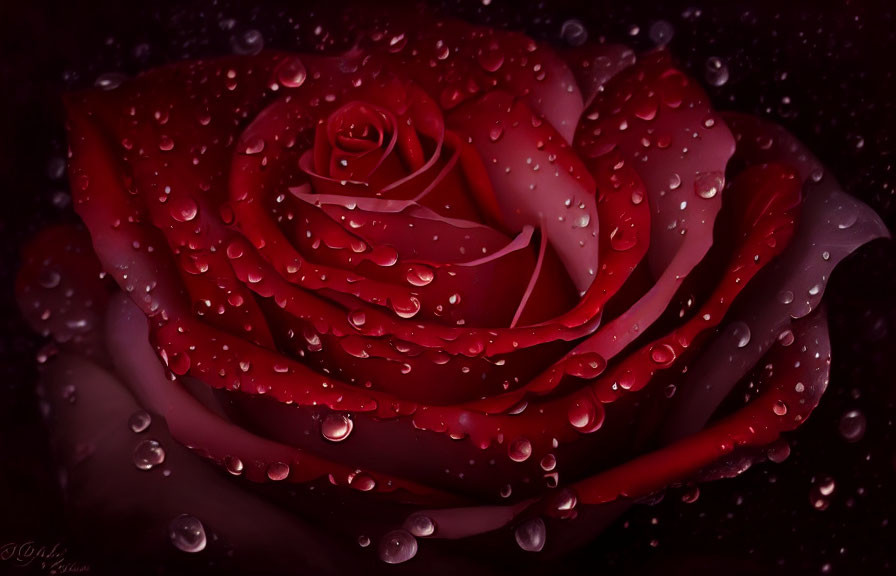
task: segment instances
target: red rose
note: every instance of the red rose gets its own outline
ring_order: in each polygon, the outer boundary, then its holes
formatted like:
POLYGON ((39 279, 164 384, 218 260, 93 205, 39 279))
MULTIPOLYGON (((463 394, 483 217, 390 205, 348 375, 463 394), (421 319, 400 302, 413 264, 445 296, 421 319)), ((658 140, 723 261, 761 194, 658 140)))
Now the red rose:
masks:
POLYGON ((54 338, 65 351, 45 367, 46 392, 55 406, 57 435, 80 512, 107 530, 130 526, 130 554, 205 552, 257 570, 339 573, 356 565, 406 562, 486 573, 493 562, 526 562, 526 551, 555 556, 590 540, 630 503, 681 482, 736 473, 775 448, 778 437, 808 418, 827 384, 830 350, 821 296, 831 271, 850 251, 887 231, 871 210, 844 193, 804 147, 781 129, 757 118, 713 111, 705 92, 662 50, 637 56, 623 47, 589 44, 561 54, 518 33, 416 15, 366 15, 352 51, 330 55, 271 52, 176 64, 153 70, 108 91, 93 90, 67 96, 73 200, 88 232, 70 227, 45 230, 27 249, 18 287, 21 307, 36 329, 54 338))

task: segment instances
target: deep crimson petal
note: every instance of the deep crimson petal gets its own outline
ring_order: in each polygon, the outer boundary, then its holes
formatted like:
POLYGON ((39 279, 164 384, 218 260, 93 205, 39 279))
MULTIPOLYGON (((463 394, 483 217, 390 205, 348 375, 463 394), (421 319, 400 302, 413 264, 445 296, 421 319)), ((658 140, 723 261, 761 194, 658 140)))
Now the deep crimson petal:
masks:
POLYGON ((586 112, 577 130, 575 149, 588 157, 599 157, 617 148, 627 162, 631 162, 645 183, 653 214, 648 262, 656 282, 640 300, 596 334, 577 347, 577 352, 598 353, 608 358, 616 354, 654 322, 665 309, 681 282, 704 257, 712 244, 713 223, 720 208, 726 163, 734 151, 734 138, 721 120, 711 109, 708 98, 701 88, 674 67, 667 52, 659 51, 647 55, 637 63, 613 77, 586 112))
POLYGON ((436 95, 443 109, 450 110, 479 95, 496 90, 505 91, 523 99, 533 111, 553 125, 567 142, 571 142, 582 108, 582 99, 575 78, 566 63, 548 46, 541 44, 518 32, 474 26, 459 20, 437 20, 426 14, 391 15, 385 18, 380 14, 372 17, 362 46, 384 58, 392 68, 413 77, 428 93, 436 95))

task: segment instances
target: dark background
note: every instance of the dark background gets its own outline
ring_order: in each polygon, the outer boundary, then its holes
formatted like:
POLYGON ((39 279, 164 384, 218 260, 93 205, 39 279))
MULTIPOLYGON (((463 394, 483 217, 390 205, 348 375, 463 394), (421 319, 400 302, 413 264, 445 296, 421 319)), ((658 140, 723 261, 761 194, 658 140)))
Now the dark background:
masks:
MULTIPOLYGON (((834 359, 829 390, 808 423, 788 437, 792 455, 781 464, 759 464, 738 478, 702 485, 695 503, 683 489, 670 489, 661 503, 634 508, 592 546, 555 568, 569 573, 631 574, 889 574, 896 563, 896 530, 889 520, 896 514, 896 445, 893 427, 896 373, 896 247, 893 242, 879 241, 865 247, 838 267, 825 297, 829 306, 834 359), (858 410, 868 423, 862 440, 849 443, 839 429, 843 414, 858 410), (815 507, 819 486, 833 480, 835 487, 823 510, 815 507)), ((92 84, 103 73, 131 74, 165 62, 245 50, 245 32, 259 30, 266 46, 296 50, 312 41, 314 28, 339 8, 333 1, 324 9, 303 2, 263 3, 220 1, 130 3, 110 0, 75 3, 2 1, 0 5, 0 130, 0 258, 0 537, 0 545, 11 542, 67 543, 61 501, 33 388, 40 340, 30 333, 16 310, 11 290, 22 242, 44 224, 73 218, 63 173, 65 146, 59 93, 92 84)), ((693 76, 705 81, 707 58, 720 57, 730 75, 724 85, 706 86, 717 107, 759 114, 780 122, 808 144, 849 192, 869 204, 896 231, 896 63, 896 20, 889 2, 849 2, 825 9, 818 4, 625 2, 610 6, 585 2, 519 2, 450 0, 438 4, 470 20, 527 29, 533 36, 562 43, 561 25, 572 17, 582 21, 590 37, 624 42, 639 50, 652 47, 665 21, 675 33, 668 46, 693 76)), ((0 560, 0 574, 14 567, 0 560)), ((68 556, 89 562, 74 550, 68 556)))

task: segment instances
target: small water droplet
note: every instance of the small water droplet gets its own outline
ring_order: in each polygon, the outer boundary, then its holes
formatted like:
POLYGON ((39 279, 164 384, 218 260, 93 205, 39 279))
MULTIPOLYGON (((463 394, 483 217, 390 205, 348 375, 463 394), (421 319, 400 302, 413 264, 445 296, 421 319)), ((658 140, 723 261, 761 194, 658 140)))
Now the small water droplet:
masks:
POLYGON ((667 343, 661 343, 651 348, 650 353, 651 360, 662 367, 670 366, 676 358, 675 350, 667 343))
POLYGON ((244 465, 241 459, 235 456, 226 456, 224 460, 225 467, 229 473, 235 476, 241 475, 244 469, 244 465))
POLYGON ((696 194, 700 197, 706 199, 710 199, 716 196, 722 189, 724 185, 724 175, 720 172, 706 172, 697 175, 694 182, 694 189, 696 194))
POLYGON ((679 188, 682 182, 680 175, 677 173, 673 173, 669 178, 668 182, 668 186, 670 190, 675 190, 679 188))
POLYGON ((183 514, 172 520, 169 525, 169 536, 170 540, 175 547, 183 552, 196 553, 205 549, 207 542, 206 532, 203 525, 200 520, 193 516, 187 514, 183 514))
POLYGON ((264 47, 264 39, 260 31, 253 29, 249 29, 243 33, 235 36, 231 42, 231 47, 236 54, 243 55, 254 55, 259 53, 264 47))
POLYGON ((280 481, 284 480, 289 476, 290 470, 289 465, 283 462, 275 462, 268 465, 266 473, 268 478, 273 481, 280 481))
POLYGON ((158 465, 162 464, 165 459, 165 451, 159 442, 151 439, 140 441, 136 446, 133 453, 133 460, 136 467, 142 470, 149 470, 158 465))
POLYGON ((38 283, 43 287, 47 289, 51 289, 57 287, 61 282, 61 275, 56 270, 46 267, 41 269, 38 279, 38 283))
POLYGON ((432 535, 435 531, 435 525, 432 519, 424 514, 420 513, 414 513, 407 518, 404 524, 404 528, 414 536, 417 537, 426 537, 432 535))
POLYGON ((412 285, 419 287, 425 286, 431 283, 434 278, 434 271, 430 268, 424 265, 418 264, 414 264, 409 267, 406 276, 407 281, 412 285))
POLYGON ((390 299, 390 304, 392 309, 395 313, 398 316, 406 319, 411 318, 417 314, 421 307, 420 301, 416 297, 412 296, 405 299, 390 299))
POLYGON ((588 40, 588 33, 583 21, 576 19, 571 19, 564 22, 561 27, 560 36, 569 46, 581 46, 588 40))
POLYGON ((719 57, 711 57, 706 60, 704 75, 706 80, 710 85, 718 87, 724 85, 729 80, 729 72, 726 64, 719 57))
POLYGON ((139 410, 131 415, 128 421, 129 428, 135 433, 140 433, 146 430, 151 425, 151 418, 150 414, 143 410, 139 410))
POLYGON ((653 23, 649 28, 648 35, 651 41, 657 46, 666 46, 674 35, 674 27, 668 22, 664 20, 660 20, 653 23))
POLYGON ((743 322, 738 321, 738 322, 733 323, 730 329, 733 338, 738 348, 744 348, 749 344, 751 337, 751 332, 749 326, 743 322))
POLYGON ((371 476, 362 472, 356 472, 349 476, 349 485, 356 490, 363 492, 368 492, 372 490, 376 487, 376 480, 371 476))
POLYGON ((127 80, 127 76, 119 73, 106 73, 98 76, 94 84, 97 88, 104 90, 113 90, 117 88, 127 80))
POLYGON ((773 407, 773 411, 775 415, 779 416, 783 416, 787 414, 788 410, 787 406, 784 402, 779 400, 774 403, 773 407))
POLYGON ((540 462, 540 466, 544 472, 548 472, 552 471, 556 466, 557 462, 556 457, 552 454, 547 454, 542 458, 540 462))
POLYGON ((531 456, 532 450, 531 442, 528 439, 520 437, 513 441, 508 447, 508 456, 515 462, 522 462, 526 460, 531 456))
POLYGON ((179 222, 189 222, 196 218, 199 208, 195 200, 188 196, 179 196, 171 199, 169 207, 169 212, 172 218, 179 222))
POLYGON ((517 527, 515 531, 515 538, 517 543, 522 550, 532 552, 537 552, 542 550, 545 544, 546 538, 546 528, 544 522, 541 518, 532 518, 517 527))
POLYGON ((841 416, 838 429, 842 437, 849 442, 859 442, 864 436, 867 425, 866 419, 863 413, 857 410, 853 410, 845 413, 841 416))
POLYGON ((353 421, 348 415, 336 412, 331 412, 325 416, 321 423, 321 434, 323 438, 332 442, 340 442, 349 437, 353 429, 353 421))
POLYGON ((418 548, 417 540, 414 536, 405 530, 394 530, 384 535, 379 545, 379 556, 382 561, 389 564, 399 564, 407 561, 411 559, 416 555, 418 548))
POLYGON ((367 535, 362 535, 358 537, 358 543, 360 547, 365 548, 369 546, 370 544, 370 539, 367 535))

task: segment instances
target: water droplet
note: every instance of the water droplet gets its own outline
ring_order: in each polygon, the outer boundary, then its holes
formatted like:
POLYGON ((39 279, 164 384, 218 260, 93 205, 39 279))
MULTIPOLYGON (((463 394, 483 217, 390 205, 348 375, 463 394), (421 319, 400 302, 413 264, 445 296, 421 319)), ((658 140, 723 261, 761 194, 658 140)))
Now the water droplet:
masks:
POLYGON ((744 348, 749 344, 751 337, 751 332, 749 326, 743 322, 738 321, 732 324, 730 329, 733 338, 738 348, 744 348))
POLYGON ((669 178, 668 182, 668 186, 670 190, 675 190, 679 188, 682 182, 680 175, 674 172, 669 178))
POLYGON ((674 27, 668 21, 660 20, 653 23, 649 28, 648 35, 651 41, 658 46, 666 46, 674 35, 674 27))
POLYGON ((422 306, 416 297, 411 296, 406 299, 390 299, 390 304, 392 309, 399 317, 407 319, 411 318, 417 314, 422 306))
POLYGON ((300 87, 305 81, 307 77, 307 70, 301 59, 296 56, 285 58, 285 60, 278 66, 277 73, 278 82, 285 87, 292 88, 300 87))
POLYGON ((372 490, 376 487, 376 482, 374 478, 367 474, 362 472, 356 472, 349 476, 349 485, 356 490, 363 492, 368 492, 372 490))
POLYGON ((188 222, 193 220, 197 216, 199 208, 195 200, 188 196, 178 196, 171 199, 169 208, 169 212, 172 218, 179 222, 188 222))
POLYGON ((724 175, 720 172, 706 172, 697 175, 694 182, 694 189, 696 194, 700 197, 706 199, 710 199, 714 197, 722 190, 724 183, 724 175))
POLYGON ((549 472, 553 470, 556 466, 557 462, 556 457, 552 454, 547 454, 542 458, 540 462, 540 466, 545 472, 549 472))
POLYGON ((690 504, 696 502, 699 498, 700 494, 700 490, 698 486, 689 486, 686 490, 681 496, 681 501, 685 503, 690 504))
POLYGON ((268 478, 273 481, 280 481, 284 480, 289 476, 290 470, 289 465, 283 462, 275 462, 268 465, 266 473, 268 478))
POLYGON ((544 522, 541 518, 533 518, 518 526, 515 531, 515 538, 517 543, 522 550, 532 552, 537 552, 542 550, 545 544, 546 538, 546 528, 544 522))
POLYGON ((171 151, 174 147, 174 142, 172 138, 166 135, 162 135, 159 140, 159 149, 163 151, 171 151))
POLYGON ((184 514, 175 518, 169 525, 169 536, 170 540, 175 547, 183 552, 196 553, 205 549, 207 543, 207 539, 204 527, 199 519, 190 515, 184 514))
POLYGON ((411 284, 418 287, 426 286, 432 282, 434 278, 434 271, 430 268, 426 266, 418 264, 414 264, 409 267, 406 277, 407 281, 411 284))
POLYGON ((526 460, 531 456, 532 450, 531 442, 528 439, 520 437, 513 441, 508 447, 508 456, 515 462, 522 462, 526 460))
POLYGON ((498 142, 502 137, 504 133, 504 129, 502 125, 494 125, 489 130, 489 140, 492 142, 498 142))
POLYGON ((828 508, 830 504, 830 496, 832 496, 836 488, 835 480, 831 476, 823 475, 813 480, 809 493, 809 500, 811 505, 818 510, 824 510, 828 508))
POLYGON ((323 438, 332 442, 340 442, 349 437, 353 429, 353 420, 347 415, 342 413, 332 412, 325 416, 321 423, 321 434, 323 438))
POLYGON ((564 22, 561 27, 560 36, 565 42, 571 46, 581 46, 588 40, 588 33, 583 22, 577 19, 571 19, 564 22))
POLYGON ((611 247, 613 250, 621 252, 629 250, 637 244, 637 233, 631 226, 625 225, 614 227, 609 234, 611 247))
POLYGON ((794 299, 794 295, 792 291, 788 290, 783 291, 779 292, 778 297, 779 302, 786 305, 792 303, 794 299))
POLYGON ((866 431, 867 424, 866 419, 863 413, 857 410, 853 410, 845 413, 841 416, 838 429, 842 437, 849 442, 857 442, 862 439, 866 431))
POLYGON ((719 57, 711 57, 706 60, 704 75, 706 80, 710 85, 718 87, 724 85, 729 80, 729 72, 726 64, 719 57))
POLYGON ((604 412, 602 408, 597 405, 590 394, 586 392, 582 392, 576 398, 571 401, 567 411, 567 417, 571 426, 581 433, 586 434, 595 432, 602 426, 604 418, 604 412))
POLYGON ((370 544, 370 539, 367 535, 362 535, 358 537, 358 543, 360 547, 365 548, 369 546, 370 544))
POLYGON ((670 366, 676 358, 675 350, 667 343, 661 343, 651 348, 650 353, 651 360, 662 367, 670 366))
POLYGON ((773 412, 778 416, 783 416, 787 414, 788 410, 787 406, 783 401, 777 400, 773 406, 773 412))
POLYGON ((225 467, 229 473, 235 476, 241 475, 244 469, 244 465, 241 459, 235 456, 226 456, 224 460, 225 467))
POLYGON ((98 76, 94 84, 97 88, 104 90, 114 90, 127 80, 127 76, 119 73, 106 73, 98 76))
POLYGON ((38 279, 39 284, 46 289, 51 289, 57 287, 61 282, 61 275, 56 270, 46 267, 41 269, 38 279))
POLYGON ((394 530, 384 535, 379 545, 379 556, 382 561, 391 564, 399 564, 407 561, 411 559, 416 555, 418 548, 417 540, 414 536, 405 530, 394 530))
POLYGON ((151 425, 151 418, 150 414, 143 410, 139 410, 131 415, 128 421, 129 428, 135 433, 140 433, 146 430, 151 425))
POLYGON ((162 464, 165 459, 165 452, 159 441, 148 439, 140 442, 136 445, 133 454, 133 460, 136 467, 142 470, 149 470, 158 465, 162 464))
POLYGON ((234 37, 231 42, 231 47, 236 54, 243 55, 254 55, 259 53, 264 47, 264 39, 261 33, 255 29, 249 29, 242 34, 234 37))
POLYGON ((481 67, 488 72, 494 73, 498 71, 503 65, 505 58, 503 53, 497 46, 493 46, 488 49, 481 52, 478 58, 478 61, 481 67))
POLYGON ((414 536, 417 537, 426 537, 432 535, 435 531, 435 524, 431 518, 421 513, 414 513, 408 517, 404 523, 404 528, 414 536))

